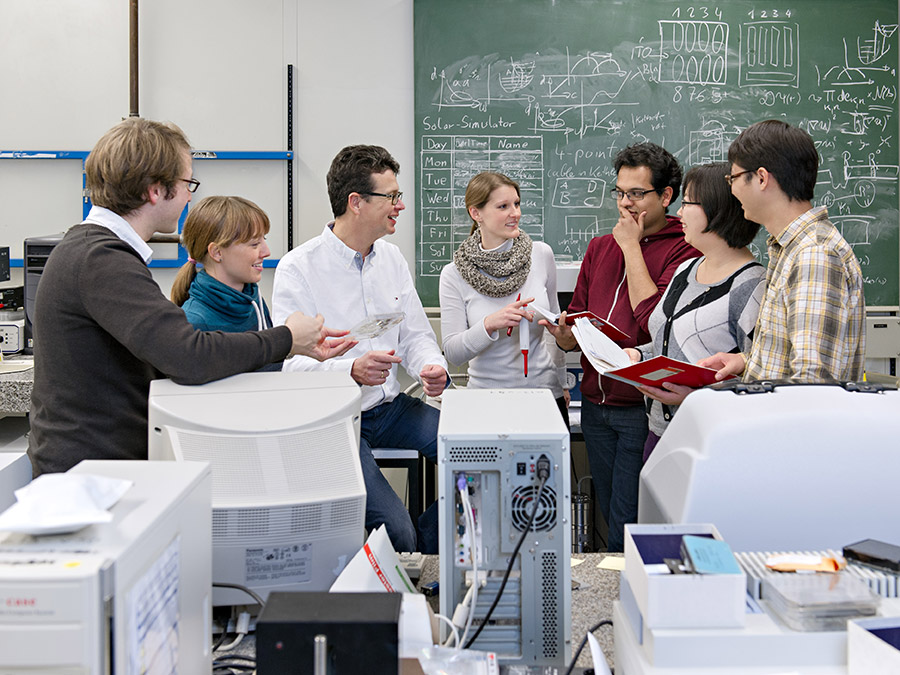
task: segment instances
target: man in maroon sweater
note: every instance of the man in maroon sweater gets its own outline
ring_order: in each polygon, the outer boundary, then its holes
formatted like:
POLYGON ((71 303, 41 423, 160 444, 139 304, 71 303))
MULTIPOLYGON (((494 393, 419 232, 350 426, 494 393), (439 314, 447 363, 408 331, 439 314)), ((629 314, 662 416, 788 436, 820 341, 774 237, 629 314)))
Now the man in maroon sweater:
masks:
MULTIPOLYGON (((685 242, 680 218, 667 215, 667 208, 679 195, 682 172, 677 160, 665 149, 653 143, 642 143, 624 148, 615 158, 616 184, 610 193, 617 200, 619 219, 610 234, 594 238, 588 246, 568 312, 590 311, 608 320, 631 337, 619 346, 630 347, 649 342, 648 319, 680 263, 701 254, 685 242)), ((604 517, 609 525, 608 551, 623 551, 625 523, 636 522, 639 478, 642 465, 642 453, 648 430, 643 397, 633 386, 600 376, 583 356, 583 369, 581 422, 595 490, 604 517)), ((561 348, 572 351, 577 345, 574 336, 561 318, 559 327, 549 327, 561 348)))

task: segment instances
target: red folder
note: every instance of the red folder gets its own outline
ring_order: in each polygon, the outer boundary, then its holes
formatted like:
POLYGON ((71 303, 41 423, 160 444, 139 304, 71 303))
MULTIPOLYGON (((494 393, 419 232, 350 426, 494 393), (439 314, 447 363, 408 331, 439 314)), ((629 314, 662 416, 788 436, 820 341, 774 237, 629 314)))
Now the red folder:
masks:
POLYGON ((584 317, 588 318, 593 325, 615 342, 620 342, 629 338, 629 335, 620 330, 613 324, 589 311, 585 311, 572 314, 567 314, 566 321, 566 325, 574 325, 575 319, 584 317))
MULTIPOLYGON (((604 371, 603 375, 636 386, 647 386, 661 388, 664 381, 695 388, 699 388, 716 382, 715 375, 718 371, 664 356, 658 356, 651 359, 624 367, 604 371)), ((733 379, 733 375, 724 379, 733 379)))

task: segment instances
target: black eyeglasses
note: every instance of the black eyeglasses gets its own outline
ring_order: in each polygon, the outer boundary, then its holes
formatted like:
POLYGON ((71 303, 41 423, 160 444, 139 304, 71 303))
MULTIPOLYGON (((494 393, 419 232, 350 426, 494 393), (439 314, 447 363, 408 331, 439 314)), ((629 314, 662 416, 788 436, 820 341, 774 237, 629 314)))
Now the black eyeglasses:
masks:
POLYGON ((388 194, 384 193, 366 192, 361 192, 360 194, 371 196, 382 197, 387 198, 391 200, 392 205, 395 205, 402 199, 403 193, 402 191, 388 194))
POLYGON ((682 200, 682 206, 687 205, 694 205, 701 206, 703 205, 699 202, 693 201, 682 200))
POLYGON ((189 184, 187 190, 191 193, 195 193, 197 189, 198 189, 200 185, 200 181, 194 178, 188 179, 183 179, 179 179, 189 184))
POLYGON ((656 192, 660 191, 655 189, 641 190, 636 189, 625 191, 623 191, 617 188, 613 188, 610 192, 610 194, 620 201, 626 196, 633 202, 637 202, 643 200, 646 194, 656 192))
POLYGON ((732 185, 735 179, 741 176, 746 174, 755 172, 757 169, 752 169, 750 170, 746 170, 733 174, 727 174, 724 176, 726 183, 730 186, 732 185))

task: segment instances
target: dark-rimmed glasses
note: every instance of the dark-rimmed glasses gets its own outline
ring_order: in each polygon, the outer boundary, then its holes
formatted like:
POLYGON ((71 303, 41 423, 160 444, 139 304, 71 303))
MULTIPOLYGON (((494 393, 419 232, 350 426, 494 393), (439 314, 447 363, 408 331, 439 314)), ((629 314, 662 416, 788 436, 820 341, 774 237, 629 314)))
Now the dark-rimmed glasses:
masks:
POLYGON ((194 178, 188 179, 183 179, 179 179, 189 184, 187 190, 191 193, 195 193, 200 186, 200 181, 194 178))
POLYGON ((755 172, 757 169, 753 169, 749 170, 745 170, 734 174, 725 174, 724 178, 726 182, 730 187, 732 185, 734 180, 739 177, 746 174, 755 172))
POLYGON ((403 193, 402 191, 388 194, 386 193, 362 192, 359 194, 371 196, 382 197, 387 198, 391 200, 392 205, 395 205, 402 199, 403 193))
POLYGON ((701 206, 703 205, 699 202, 693 201, 688 201, 683 199, 682 202, 682 206, 687 205, 694 205, 701 206))
POLYGON ((620 201, 626 196, 633 202, 637 202, 643 200, 646 194, 654 192, 659 192, 659 190, 653 189, 642 190, 636 189, 625 191, 623 191, 617 188, 613 188, 610 192, 610 194, 620 201))

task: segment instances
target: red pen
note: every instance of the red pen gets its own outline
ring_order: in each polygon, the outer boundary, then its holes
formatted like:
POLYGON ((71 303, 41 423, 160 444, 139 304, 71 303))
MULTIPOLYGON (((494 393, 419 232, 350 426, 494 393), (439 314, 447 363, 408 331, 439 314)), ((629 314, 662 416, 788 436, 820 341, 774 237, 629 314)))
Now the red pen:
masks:
POLYGON ((520 336, 520 350, 523 356, 524 362, 524 376, 528 377, 528 354, 530 338, 530 331, 528 319, 523 317, 519 324, 520 336))
MULTIPOLYGON (((507 337, 511 336, 512 331, 514 327, 508 327, 507 332, 507 337)), ((520 301, 521 297, 521 293, 518 293, 516 301, 520 301)))

